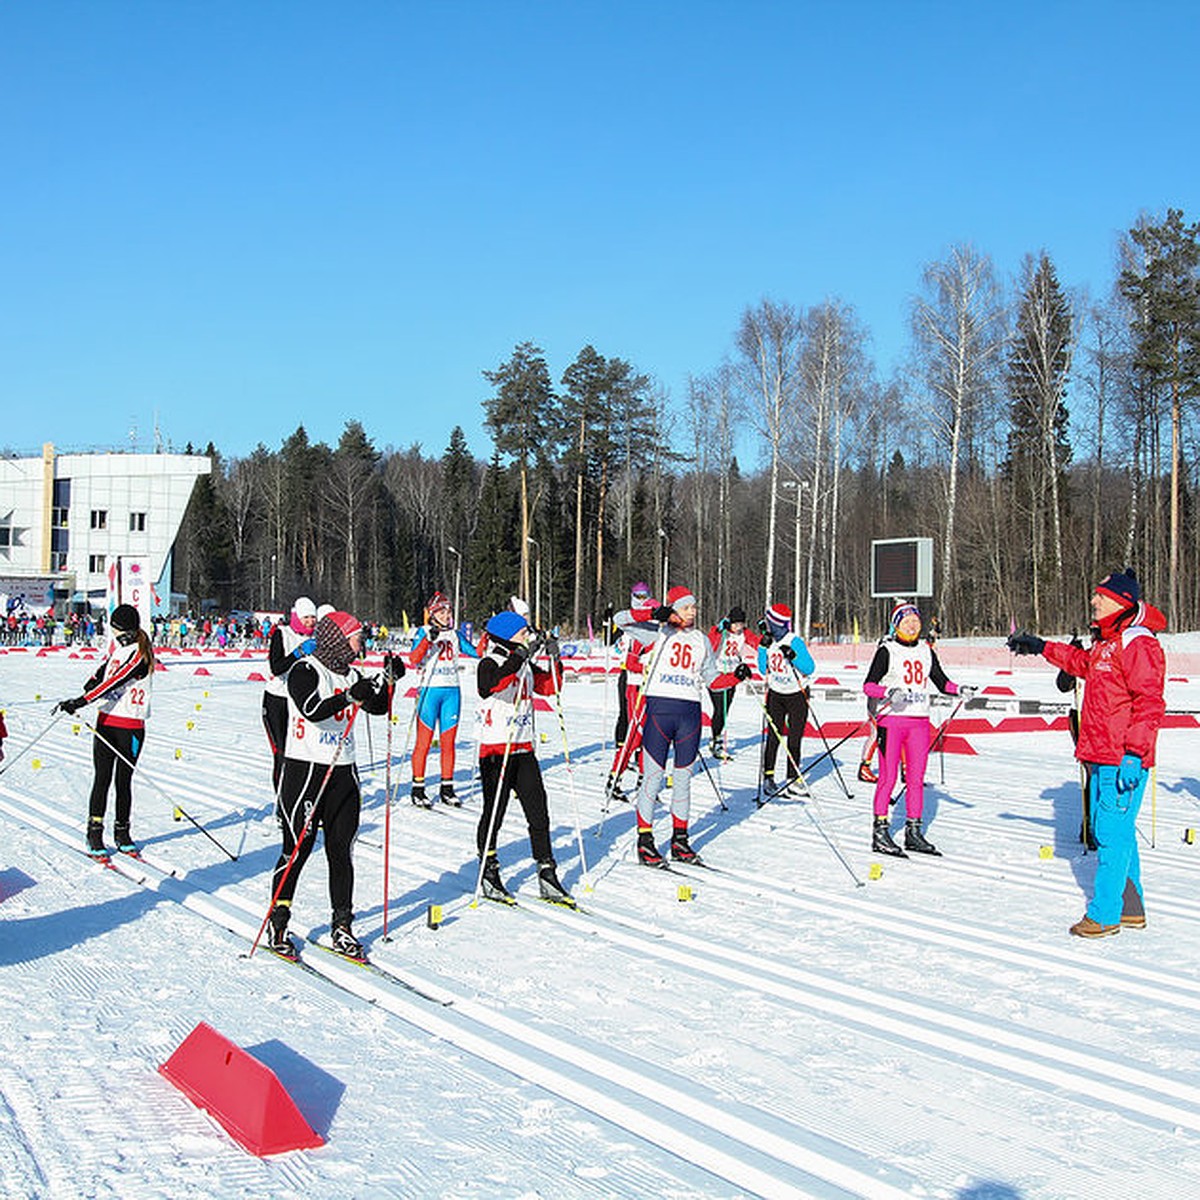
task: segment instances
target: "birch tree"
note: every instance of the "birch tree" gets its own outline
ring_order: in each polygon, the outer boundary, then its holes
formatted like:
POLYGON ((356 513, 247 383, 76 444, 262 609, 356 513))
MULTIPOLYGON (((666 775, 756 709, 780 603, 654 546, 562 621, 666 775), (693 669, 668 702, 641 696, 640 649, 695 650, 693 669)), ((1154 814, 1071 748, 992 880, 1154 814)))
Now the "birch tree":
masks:
POLYGON ((916 299, 913 311, 913 331, 924 379, 931 395, 934 430, 944 458, 942 548, 940 604, 944 616, 953 613, 955 601, 956 529, 961 471, 973 447, 975 418, 994 393, 994 374, 1004 347, 1001 303, 990 260, 965 243, 952 247, 947 258, 928 265, 923 276, 923 293, 916 299))

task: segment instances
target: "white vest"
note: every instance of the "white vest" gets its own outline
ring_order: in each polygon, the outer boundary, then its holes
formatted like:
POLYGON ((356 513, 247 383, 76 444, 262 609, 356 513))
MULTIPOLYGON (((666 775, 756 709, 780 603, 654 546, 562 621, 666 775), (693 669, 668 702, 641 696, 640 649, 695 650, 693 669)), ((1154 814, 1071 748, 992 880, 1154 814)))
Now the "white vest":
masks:
MULTIPOLYGON (((510 679, 506 686, 481 699, 479 711, 481 732, 479 737, 480 753, 502 751, 507 746, 532 745, 534 731, 532 693, 532 668, 525 668, 510 679)), ((487 657, 500 664, 504 663, 509 655, 505 647, 497 646, 490 649, 487 657)))
POLYGON ((889 663, 887 671, 879 682, 888 691, 897 687, 905 693, 904 697, 894 702, 883 712, 882 716, 928 717, 930 710, 930 690, 932 683, 929 677, 931 662, 931 649, 924 640, 919 640, 915 645, 907 646, 894 639, 888 639, 884 643, 888 651, 889 663))
MULTIPOLYGON (((149 717, 153 676, 152 672, 143 678, 129 680, 101 698, 98 711, 99 715, 109 719, 125 722, 135 721, 143 722, 149 717)), ((141 653, 136 642, 124 648, 115 642, 105 670, 105 677, 109 678, 117 674, 132 661, 136 662, 141 653)))
POLYGON ((783 655, 782 650, 784 646, 791 646, 798 638, 794 633, 780 642, 775 642, 765 650, 766 666, 765 679, 768 689, 781 695, 797 694, 807 682, 809 677, 801 675, 798 668, 783 655))
MULTIPOLYGON (((356 710, 351 703, 334 716, 321 721, 313 721, 303 715, 289 693, 288 698, 288 725, 285 749, 285 758, 314 763, 329 764, 336 759, 338 766, 356 763, 354 731, 349 721, 356 710)), ((318 675, 317 699, 322 701, 348 690, 361 675, 353 668, 347 675, 337 675, 313 656, 305 661, 318 675)))
POLYGON ((672 630, 666 637, 665 643, 656 643, 647 660, 654 668, 645 688, 645 696, 680 699, 699 702, 704 691, 718 673, 716 663, 706 634, 698 628, 693 627, 685 630, 672 630))

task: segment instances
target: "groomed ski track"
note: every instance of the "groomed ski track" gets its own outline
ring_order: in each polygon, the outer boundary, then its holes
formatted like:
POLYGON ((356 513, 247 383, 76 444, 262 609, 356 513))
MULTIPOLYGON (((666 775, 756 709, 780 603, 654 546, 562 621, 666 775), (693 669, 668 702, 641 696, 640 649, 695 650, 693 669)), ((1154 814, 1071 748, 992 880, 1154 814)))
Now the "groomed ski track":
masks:
MULTIPOLYGON (((730 1006, 753 1001, 866 1045, 886 1056, 896 1043, 1025 1090, 1154 1127, 1200 1134, 1200 1089, 1186 1073, 1156 1068, 1074 1037, 915 995, 891 980, 863 984, 834 969, 811 966, 804 952, 786 960, 725 937, 690 931, 672 894, 680 880, 635 867, 626 852, 628 807, 610 813, 610 842, 593 843, 594 815, 585 828, 585 850, 598 856, 583 890, 569 817, 568 781, 550 746, 541 750, 547 775, 557 781, 555 846, 585 911, 572 914, 521 895, 519 911, 461 908, 474 877, 470 851, 477 808, 413 810, 402 790, 394 802, 390 892, 411 897, 432 880, 452 878, 460 900, 444 905, 454 920, 489 922, 498 937, 539 938, 543 928, 585 949, 599 941, 626 957, 629 969, 659 971, 721 993, 730 1006)), ((393 909, 394 948, 378 942, 378 911, 358 922, 376 963, 371 971, 309 949, 306 964, 331 985, 418 1029, 529 1081, 752 1194, 766 1196, 915 1195, 930 1187, 917 1172, 881 1164, 851 1142, 820 1133, 822 1112, 810 1104, 755 1106, 621 1049, 611 1037, 590 1037, 509 1004, 502 1013, 461 980, 395 962, 424 919, 421 905, 411 900, 393 909)), ((1076 944, 1033 945, 1002 925, 969 925, 896 894, 882 903, 843 878, 841 886, 813 883, 745 870, 682 868, 701 905, 723 904, 776 946, 798 922, 858 924, 872 947, 925 946, 931 951, 1032 975, 1049 970, 1084 989, 1103 988, 1168 1011, 1185 1026, 1200 1013, 1200 981, 1168 969, 1081 954, 1076 944)), ((114 868, 129 881, 232 933, 231 965, 257 932, 266 893, 263 874, 210 870, 218 851, 197 832, 178 827, 206 865, 188 867, 150 840, 143 861, 114 855, 114 868)), ((136 785, 141 811, 150 808, 148 774, 238 855, 272 844, 269 796, 233 777, 222 795, 210 776, 171 772, 168 741, 150 742, 136 785)), ((1037 838, 1028 838, 1030 864, 999 863, 956 851, 945 860, 884 866, 889 884, 897 872, 948 872, 995 887, 1036 887, 1040 894, 1078 905, 1081 887, 1064 859, 1037 861, 1037 838)), ((9 777, 0 782, 0 811, 74 851, 79 846, 78 802, 62 796, 52 803, 9 777)), ((748 812, 743 794, 730 837, 770 837, 793 843, 800 862, 830 855, 798 801, 748 812)), ((818 781, 822 818, 864 876, 870 858, 861 851, 864 797, 849 802, 818 781)), ((356 852, 361 890, 382 873, 380 789, 382 770, 364 781, 364 827, 356 852)), ((704 779, 694 781, 696 844, 715 859, 720 822, 704 779)), ((594 814, 604 754, 576 766, 575 785, 582 804, 594 814)), ((181 757, 231 771, 237 755, 196 738, 181 757)), ((71 737, 65 723, 48 738, 46 750, 80 761, 88 756, 89 736, 71 737)), ((1177 893, 1155 901, 1152 913, 1191 923, 1200 907, 1177 893)), ((516 867, 528 853, 515 803, 501 854, 516 867)), ((731 792, 747 787, 728 763, 721 774, 731 792)), ((304 887, 320 895, 314 856, 304 887)), ((1186 866, 1166 868, 1184 878, 1194 875, 1186 866)))

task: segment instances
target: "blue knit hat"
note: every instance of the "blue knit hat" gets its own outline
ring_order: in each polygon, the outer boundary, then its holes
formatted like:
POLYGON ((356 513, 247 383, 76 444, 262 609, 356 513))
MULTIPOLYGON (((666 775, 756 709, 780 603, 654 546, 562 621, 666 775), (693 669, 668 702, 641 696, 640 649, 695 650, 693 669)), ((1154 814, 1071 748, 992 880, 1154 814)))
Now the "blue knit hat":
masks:
POLYGON ((490 636, 506 642, 511 641, 516 634, 529 626, 526 618, 511 610, 507 610, 498 613, 489 619, 486 629, 490 636))

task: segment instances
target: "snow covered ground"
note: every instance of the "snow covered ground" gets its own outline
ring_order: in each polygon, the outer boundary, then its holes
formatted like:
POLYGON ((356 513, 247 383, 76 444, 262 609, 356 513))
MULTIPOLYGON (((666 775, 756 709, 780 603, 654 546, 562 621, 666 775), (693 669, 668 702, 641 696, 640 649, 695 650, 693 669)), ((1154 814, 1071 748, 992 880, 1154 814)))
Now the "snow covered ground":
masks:
MULTIPOLYGON (((0 778, 0 1195, 6 1198, 401 1197, 556 1198, 749 1196, 1178 1197, 1200 1181, 1200 843, 1186 844, 1184 830, 1200 825, 1199 734, 1192 714, 1162 734, 1155 796, 1140 818, 1149 928, 1090 944, 1066 936, 1083 911, 1094 860, 1078 846, 1079 784, 1050 668, 958 653, 945 642, 944 657, 960 680, 998 689, 955 719, 954 753, 930 764, 927 831, 946 857, 894 863, 869 854, 870 788, 853 780, 860 741, 838 753, 850 799, 825 760, 811 773, 814 798, 755 806, 759 704, 741 694, 730 718, 735 760, 716 773, 728 811, 703 777, 694 782, 693 841, 722 873, 660 874, 632 864, 629 806, 600 821, 600 795, 609 760, 610 689, 581 677, 563 691, 570 766, 555 713, 539 715, 540 756, 547 776, 562 876, 588 911, 574 914, 539 904, 519 806, 512 806, 501 837, 501 863, 523 906, 465 905, 474 881, 473 701, 467 697, 457 776, 466 809, 416 810, 401 787, 391 810, 389 941, 382 940, 385 719, 362 740, 365 815, 356 850, 358 929, 381 972, 364 970, 310 948, 315 975, 248 948, 265 908, 277 844, 255 659, 168 655, 135 788, 134 824, 147 858, 109 872, 80 854, 91 761, 88 729, 65 717, 0 778), (200 1020, 273 1067, 327 1145, 265 1159, 251 1157, 156 1071, 200 1020), (234 862, 172 809, 178 804, 238 856, 234 862), (584 879, 573 826, 576 797, 590 874, 584 879), (426 927, 430 902, 446 909, 441 929, 426 927)), ((48 724, 50 701, 77 692, 91 667, 65 652, 0 654, 0 702, 7 708, 9 761, 48 724)), ((819 648, 815 713, 838 734, 860 719, 862 671, 840 647, 819 648)), ((1200 710, 1200 678, 1189 674, 1200 637, 1174 638, 1168 708, 1188 715, 1200 710)), ((319 932, 328 918, 323 857, 307 866, 296 899, 296 925, 319 932)), ((405 740, 412 700, 402 702, 394 732, 397 752, 405 740)))

